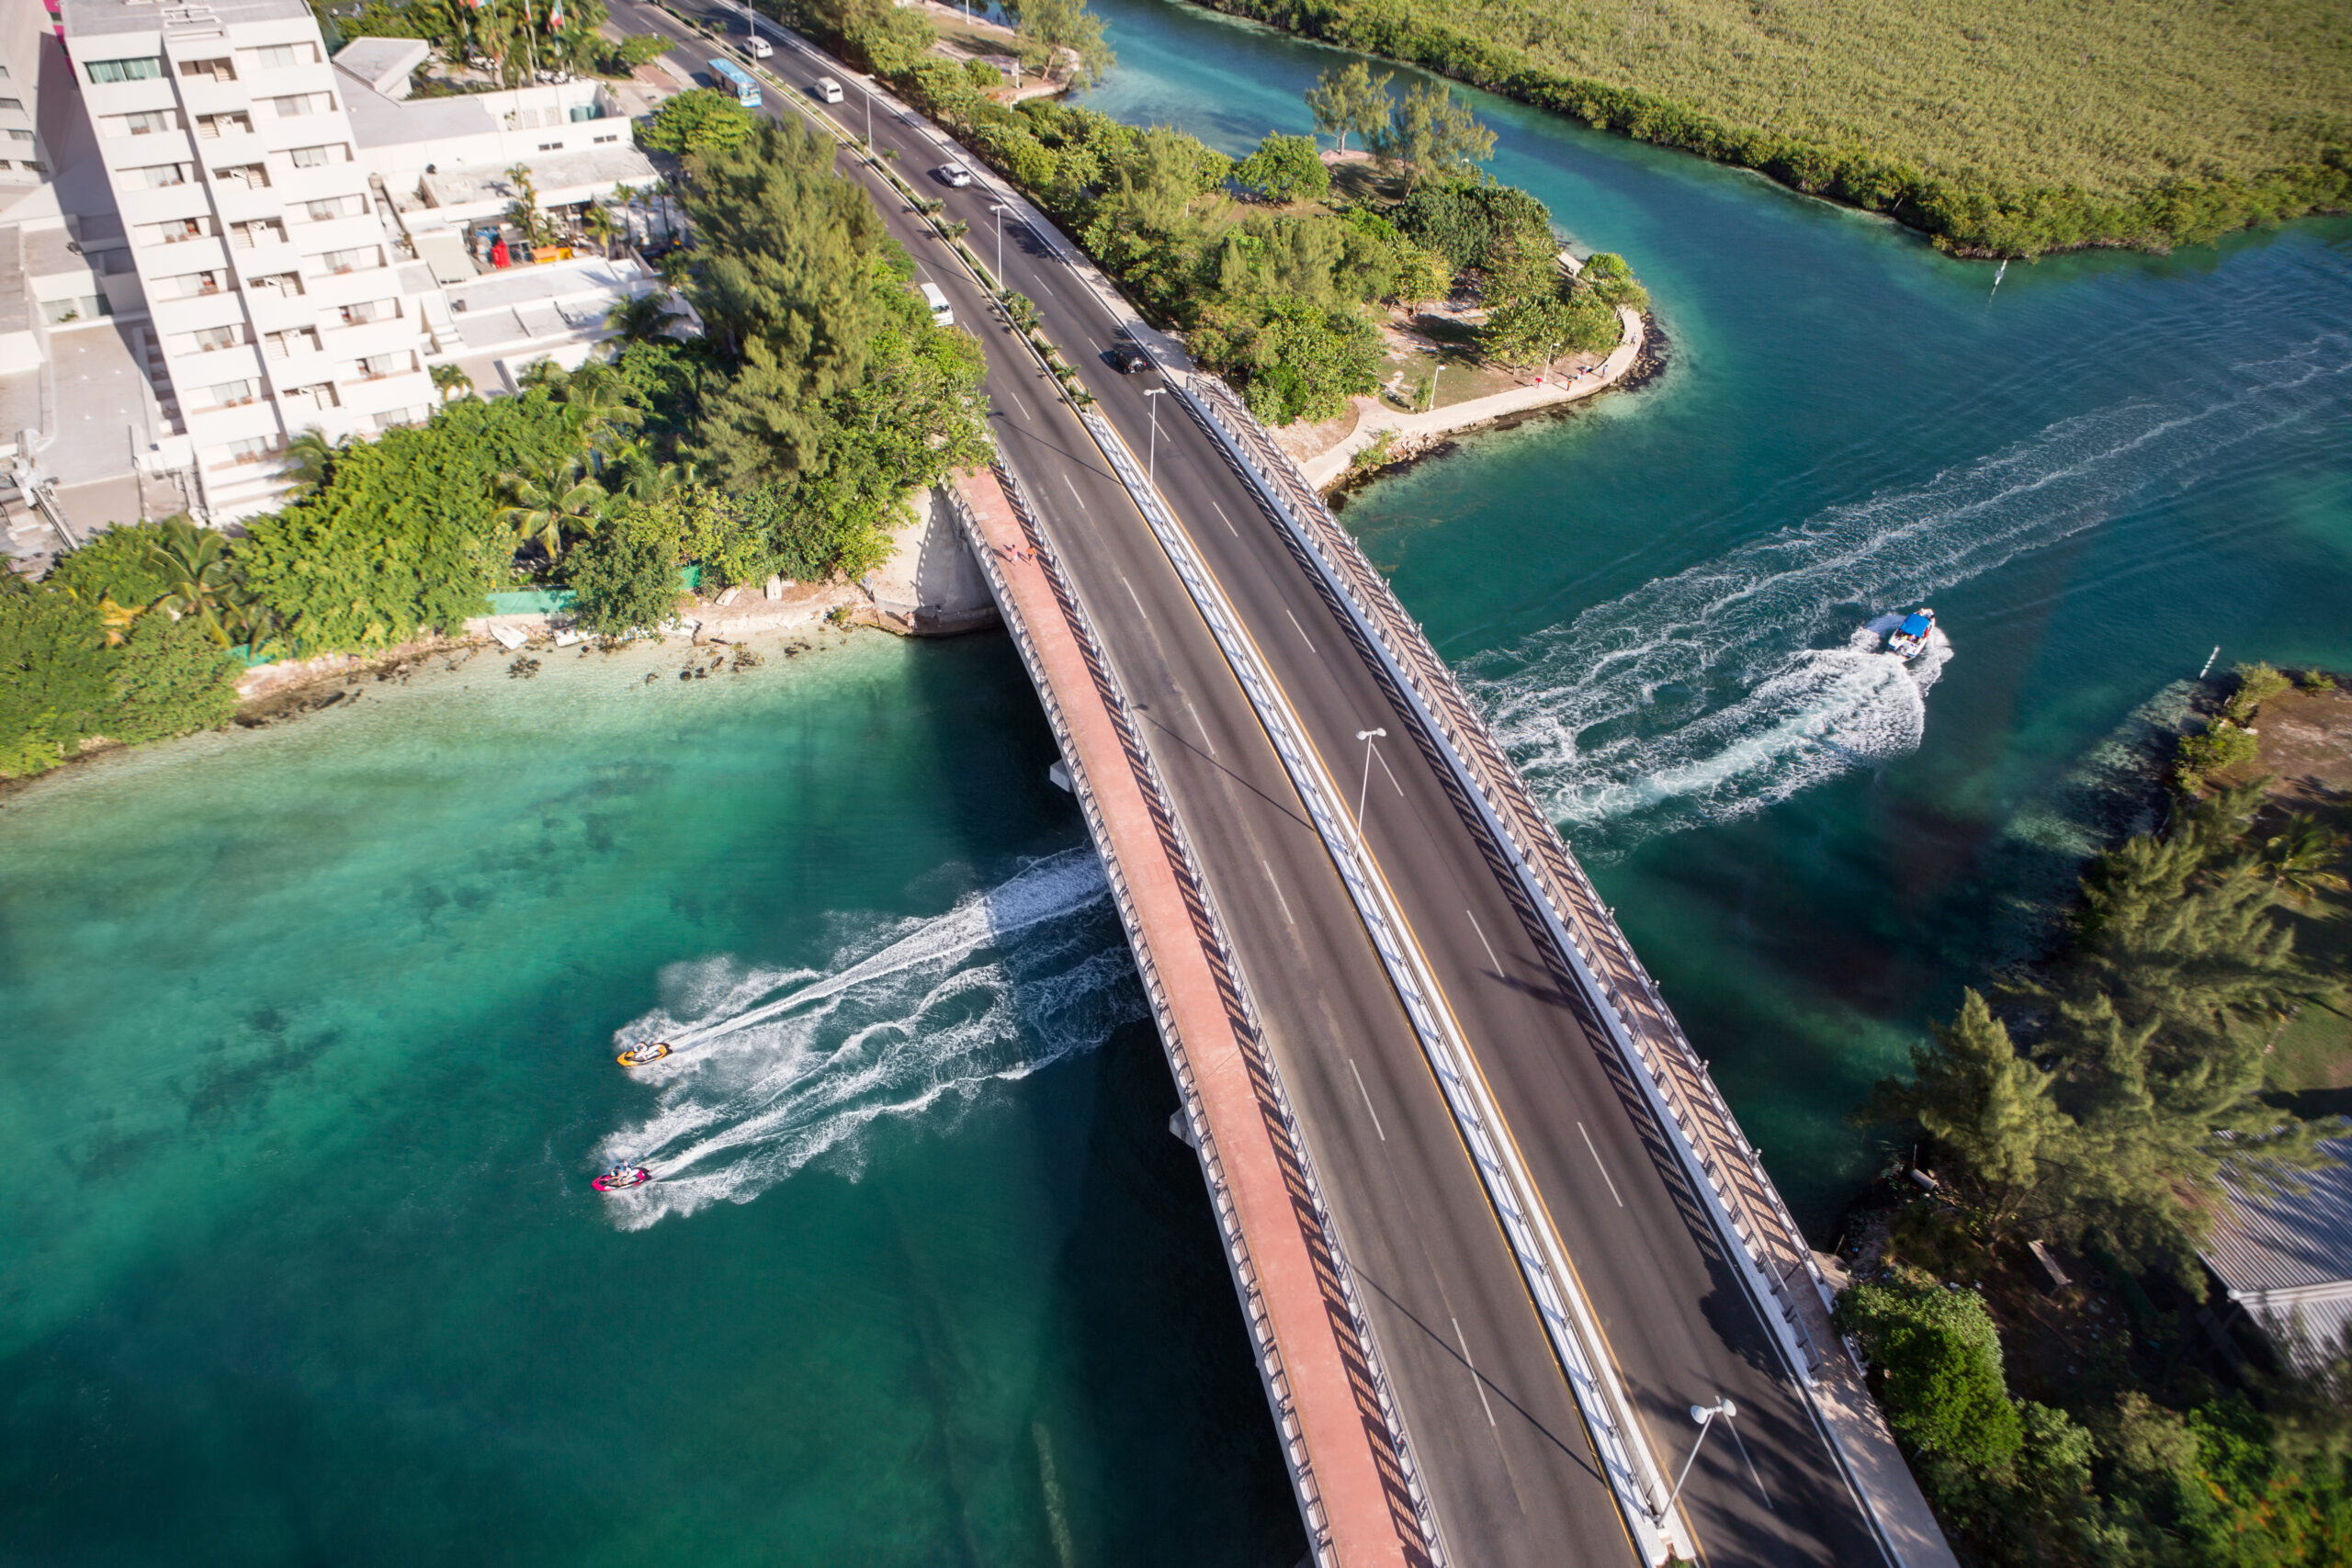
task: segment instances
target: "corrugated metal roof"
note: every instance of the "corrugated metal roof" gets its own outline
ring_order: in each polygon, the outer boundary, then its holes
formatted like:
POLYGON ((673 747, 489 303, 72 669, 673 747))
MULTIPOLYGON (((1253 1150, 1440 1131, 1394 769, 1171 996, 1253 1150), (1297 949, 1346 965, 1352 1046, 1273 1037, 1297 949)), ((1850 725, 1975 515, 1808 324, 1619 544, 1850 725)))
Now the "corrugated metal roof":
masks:
POLYGON ((2352 1297, 2352 1136, 2326 1140, 2321 1146, 2341 1164, 2294 1174, 2303 1191, 2253 1192, 2224 1177, 2229 1201, 2222 1205, 2203 1250, 2204 1258, 2236 1296, 2340 1283, 2352 1297))

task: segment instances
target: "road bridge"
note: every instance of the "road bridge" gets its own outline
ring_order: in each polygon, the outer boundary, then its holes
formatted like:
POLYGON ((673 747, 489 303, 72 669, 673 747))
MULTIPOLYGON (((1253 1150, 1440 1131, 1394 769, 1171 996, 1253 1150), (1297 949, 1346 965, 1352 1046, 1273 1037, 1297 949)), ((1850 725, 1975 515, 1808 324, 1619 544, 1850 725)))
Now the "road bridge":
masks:
MULTIPOLYGON (((1188 1027, 1159 993, 1154 1002, 1221 1216, 1251 1138, 1292 1196, 1228 1228, 1238 1282, 1318 1559, 1497 1564, 1659 1561, 1669 1550, 1713 1563, 1948 1563, 1949 1552, 1827 1324, 1815 1259, 1630 947, 1417 627, 1245 409, 1139 321, 1042 217, 898 102, 788 34, 778 33, 771 109, 831 123, 794 86, 822 73, 852 85, 834 131, 866 130, 913 182, 955 156, 980 174, 971 188, 927 187, 976 243, 961 256, 879 162, 844 152, 842 173, 869 186, 893 232, 984 344, 1000 474, 967 488, 974 539, 1031 552, 993 557, 990 574, 1057 726, 1099 710, 1116 749, 1071 758, 1095 796, 1088 820, 1118 880, 1171 877, 1185 925, 1128 924, 1149 987, 1187 959, 1217 977, 1225 1012, 1188 1027), (986 282, 1002 223, 1001 284, 1028 297, 1092 401, 1081 409, 1001 312, 986 282), (1209 1054, 1238 1063, 1259 1109, 1256 1131, 1195 1095, 1209 1054), (1736 1408, 1668 1496, 1698 1431, 1690 1410, 1728 1398, 1736 1408), (1144 803, 1122 837, 1101 804, 1118 774, 1144 803), (1122 375, 1108 361, 1124 331, 1152 351, 1152 371, 1122 375), (1314 1290, 1269 1290, 1270 1261, 1302 1256, 1314 1290), (1083 651, 1055 674, 1035 651, 1053 634, 1083 651)), ((620 21, 680 37, 682 71, 713 51, 664 11, 619 0, 620 21)))

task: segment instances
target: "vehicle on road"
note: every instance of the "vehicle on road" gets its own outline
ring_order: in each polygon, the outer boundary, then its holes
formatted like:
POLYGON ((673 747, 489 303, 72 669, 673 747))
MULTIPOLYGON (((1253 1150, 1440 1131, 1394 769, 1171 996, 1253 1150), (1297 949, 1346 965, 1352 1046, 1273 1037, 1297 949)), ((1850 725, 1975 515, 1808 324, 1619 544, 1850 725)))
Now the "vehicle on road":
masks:
POLYGON ((1152 362, 1148 354, 1139 346, 1131 343, 1116 344, 1103 351, 1102 357, 1111 367, 1124 374, 1131 374, 1150 368, 1152 362))
POLYGON ((1887 636, 1886 649, 1907 660, 1915 660, 1926 652, 1936 626, 1935 614, 1931 608, 1923 606, 1904 618, 1887 636))
POLYGON ((719 89, 732 93, 741 107, 752 108, 760 107, 762 100, 758 83, 738 65, 729 60, 714 58, 707 62, 719 89))
POLYGON ((618 1054, 616 1060, 623 1067, 631 1068, 649 1065, 672 1054, 672 1047, 667 1042, 654 1041, 636 1044, 627 1048, 618 1054))
POLYGON ((623 1162, 592 1179, 592 1188, 600 1192, 611 1192, 628 1190, 649 1182, 651 1179, 650 1170, 642 1166, 635 1166, 623 1162))
POLYGON ((775 54, 774 47, 767 39, 755 34, 748 40, 745 49, 750 57, 756 61, 769 59, 775 54))
POLYGON ((937 177, 944 183, 953 187, 960 188, 969 186, 974 180, 969 169, 959 162, 951 162, 941 166, 936 172, 937 177))
POLYGON ((821 76, 811 86, 811 93, 820 102, 830 105, 843 103, 843 91, 840 82, 829 76, 821 76))
POLYGON ((925 282, 921 285, 920 291, 930 311, 933 323, 941 327, 952 327, 955 323, 952 306, 943 292, 935 284, 925 282))

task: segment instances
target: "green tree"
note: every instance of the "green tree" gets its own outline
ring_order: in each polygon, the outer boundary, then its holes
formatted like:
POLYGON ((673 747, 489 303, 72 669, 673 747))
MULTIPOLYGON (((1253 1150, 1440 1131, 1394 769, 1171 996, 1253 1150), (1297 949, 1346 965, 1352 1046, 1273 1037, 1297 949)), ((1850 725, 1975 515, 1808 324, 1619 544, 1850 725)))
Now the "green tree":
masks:
POLYGON ((107 649, 97 609, 67 593, 28 584, 12 573, 0 572, 0 776, 17 777, 44 772, 97 729, 116 701, 111 680, 116 655, 107 649))
POLYGON ((1589 257, 1577 280, 1612 309, 1622 306, 1642 311, 1647 309, 1648 298, 1623 257, 1613 253, 1601 252, 1589 257))
POLYGON ((652 115, 635 122, 638 143, 646 150, 684 156, 690 153, 721 152, 739 146, 750 137, 759 118, 738 103, 732 94, 707 88, 695 88, 666 98, 652 115))
POLYGON ((103 722, 104 732, 115 739, 134 744, 226 725, 238 705, 236 683, 243 664, 194 618, 173 619, 167 615, 148 615, 131 631, 112 671, 114 702, 103 722))
POLYGON ((1996 1233, 2048 1195, 2046 1185, 2055 1166, 2079 1156, 2073 1121, 2056 1105, 2054 1077, 2018 1053, 2005 1026, 1993 1016, 1983 996, 1971 988, 1951 1025, 1932 1029, 1930 1044, 1913 1047, 1909 1080, 1885 1079, 1878 1085, 1865 1113, 1871 1121, 1905 1120, 1916 1123, 1959 1162, 1947 1175, 1982 1193, 1996 1233))
POLYGON ((674 616, 680 597, 679 543, 673 518, 654 508, 631 507, 574 553, 569 581, 578 595, 576 615, 581 624, 605 637, 627 637, 656 629, 674 616))
POLYGON ((550 454, 532 469, 504 476, 501 482, 510 503, 497 511, 494 520, 512 531, 518 548, 529 544, 540 549, 550 562, 560 561, 570 541, 595 534, 610 500, 605 489, 586 472, 587 462, 583 452, 550 454))
POLYGON ((222 623, 223 615, 235 594, 232 585, 228 537, 216 531, 198 527, 184 515, 159 525, 150 552, 150 568, 164 580, 166 590, 155 604, 175 616, 191 616, 223 646, 229 646, 222 623))
POLYGON ((838 46, 839 51, 852 62, 882 75, 895 78, 907 73, 929 54, 937 38, 937 28, 922 12, 895 6, 890 0, 816 0, 809 19, 838 46))
POLYGON ((117 642, 132 617, 171 592, 171 582, 152 558, 163 533, 159 524, 123 524, 100 531, 58 559, 44 581, 51 586, 98 607, 117 642))
POLYGON ((1329 173, 1322 162, 1310 137, 1268 133, 1253 152, 1234 166, 1234 182, 1263 201, 1283 205, 1297 199, 1317 200, 1329 192, 1329 173))
POLYGON ((1013 7, 1018 36, 1037 44, 1074 61, 1068 78, 1071 86, 1082 86, 1102 82, 1115 63, 1115 55, 1109 45, 1102 19, 1086 6, 1084 0, 1019 0, 1013 7))
POLYGON ((1304 96, 1318 130, 1336 136, 1340 152, 1345 152, 1349 133, 1358 133, 1369 140, 1388 126, 1395 107, 1389 86, 1394 73, 1385 72, 1374 77, 1364 62, 1358 60, 1325 72, 1304 96))
POLYGON ((2233 668, 2237 683, 2225 706, 2225 712, 2233 723, 2250 726, 2264 703, 2291 688, 2292 681, 2267 662, 2239 663, 2233 668))
POLYGON ((2327 892, 2346 892, 2349 885, 2344 874, 2335 868, 2344 863, 2347 849, 2352 849, 2352 836, 2300 814, 2290 816, 2279 832, 2263 841, 2263 872, 2280 894, 2308 907, 2318 895, 2327 892))
POLYGON ((475 386, 470 376, 459 367, 451 362, 433 366, 430 372, 432 383, 440 393, 444 401, 472 392, 475 386))
POLYGON ((288 439, 282 452, 279 474, 288 483, 287 499, 296 501, 315 491, 330 479, 340 445, 328 439, 319 426, 309 426, 288 439))
POLYGON ((1450 85, 1424 82, 1408 87, 1402 101, 1396 105, 1388 125, 1374 136, 1374 151, 1386 162, 1403 164, 1408 171, 1408 190, 1427 176, 1457 177, 1469 174, 1476 164, 1493 155, 1495 133, 1478 123, 1466 105, 1453 98, 1450 85))
POLYGON ((2005 1470, 2022 1447, 2025 1424, 2007 1394, 1997 1333, 1983 1303, 1972 1292, 1946 1291, 1924 1277, 1855 1285, 1839 1297, 1836 1326, 1859 1339, 1873 1369, 1891 1428, 1909 1447, 1979 1470, 2005 1470))

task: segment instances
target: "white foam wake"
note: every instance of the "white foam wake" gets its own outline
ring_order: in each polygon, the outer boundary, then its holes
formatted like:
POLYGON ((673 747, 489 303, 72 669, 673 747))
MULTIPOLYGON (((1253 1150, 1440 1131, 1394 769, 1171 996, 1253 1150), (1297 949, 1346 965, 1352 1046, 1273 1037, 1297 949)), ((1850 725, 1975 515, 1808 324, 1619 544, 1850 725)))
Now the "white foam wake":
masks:
POLYGON ((598 1146, 599 1162, 641 1161, 658 1179, 608 1204, 617 1224, 634 1229, 721 1201, 747 1201, 821 1156, 855 1163, 859 1134, 877 1120, 911 1118, 945 1101, 967 1103, 990 1083, 1014 1079, 1102 1042, 1116 1025, 1145 1016, 1141 994, 1111 908, 1102 866, 1090 850, 1048 858, 933 919, 898 921, 850 939, 825 972, 745 970, 725 959, 682 966, 663 978, 672 1003, 616 1032, 616 1040, 667 1038, 681 1049, 647 1074, 660 1088, 653 1114, 611 1133, 598 1146))
POLYGON ((2031 438, 1911 488, 1838 506, 1467 662, 1464 679, 1557 821, 1600 838, 1604 854, 1661 831, 1746 815, 1836 773, 1916 749, 1925 733, 1924 694, 1951 654, 1942 641, 1908 670, 1854 627, 1872 613, 1904 608, 2105 521, 2153 483, 2194 481, 2198 466, 2223 448, 2341 401, 2351 360, 2345 339, 2331 336, 2279 360, 2236 367, 2232 384, 2190 404, 2137 400, 2058 423, 2031 438))

